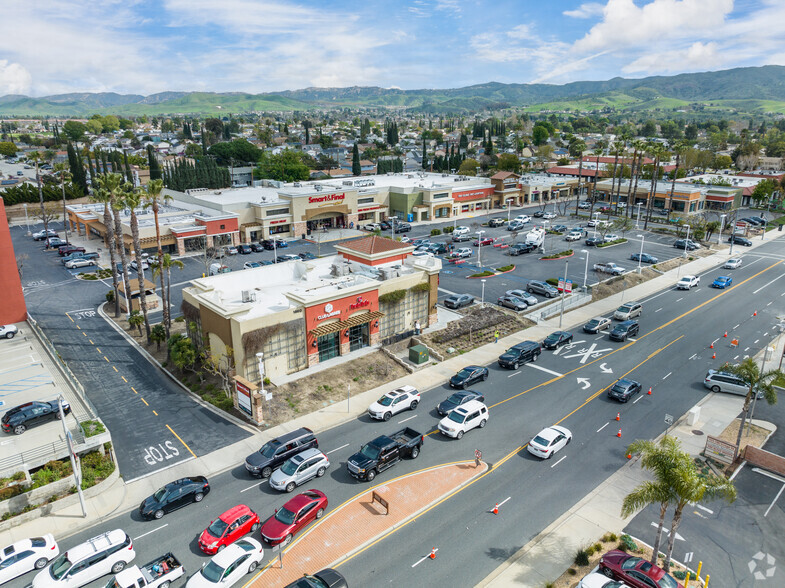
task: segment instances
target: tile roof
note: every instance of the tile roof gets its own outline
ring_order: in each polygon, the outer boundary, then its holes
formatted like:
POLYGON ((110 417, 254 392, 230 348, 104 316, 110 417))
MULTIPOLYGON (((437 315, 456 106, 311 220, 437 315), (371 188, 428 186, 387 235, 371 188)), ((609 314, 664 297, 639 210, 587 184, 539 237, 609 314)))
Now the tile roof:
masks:
POLYGON ((508 171, 501 171, 491 176, 492 181, 494 179, 505 179, 509 177, 519 177, 518 175, 512 172, 508 171))
POLYGON ((412 246, 408 243, 403 243, 384 237, 374 235, 339 244, 344 248, 363 254, 370 255, 407 249, 412 246))

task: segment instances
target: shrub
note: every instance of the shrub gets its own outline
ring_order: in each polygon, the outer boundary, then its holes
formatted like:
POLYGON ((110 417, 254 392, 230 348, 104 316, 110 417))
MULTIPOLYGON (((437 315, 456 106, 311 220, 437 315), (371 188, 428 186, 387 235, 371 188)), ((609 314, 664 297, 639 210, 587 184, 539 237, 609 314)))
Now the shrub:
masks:
POLYGON ((453 232, 454 231, 454 227, 452 226, 445 226, 442 230, 443 233, 445 234, 449 234, 453 232))
POLYGON ((98 421, 94 420, 87 420, 80 423, 83 430, 86 438, 88 438, 97 435, 106 431, 106 429, 102 423, 98 421))
POLYGON ((632 537, 627 534, 623 534, 620 539, 620 542, 618 548, 623 551, 628 552, 633 552, 637 551, 638 547, 632 538, 632 537))
POLYGON ((692 580, 696 579, 696 574, 681 570, 671 572, 671 575, 675 578, 679 580, 685 580, 687 579, 692 580))
POLYGON ((592 546, 592 548, 594 553, 598 553, 602 551, 603 550, 603 546, 602 543, 598 542, 592 546))
POLYGON ((417 284, 410 289, 414 292, 429 292, 431 288, 430 283, 426 282, 425 283, 421 283, 417 284))
POLYGON ((270 385, 271 383, 271 379, 270 381, 269 377, 264 377, 264 379, 263 381, 265 385, 270 385))
POLYGON ((434 228, 435 229, 431 229, 430 234, 432 236, 437 236, 442 234, 442 232, 440 229, 434 228))
POLYGON ((495 275, 495 272, 494 272, 490 270, 485 270, 485 271, 478 273, 473 274, 469 277, 487 277, 495 275))
POLYGON ((548 278, 545 282, 553 286, 558 286, 558 279, 556 278, 548 278))
POLYGON ((574 563, 579 566, 585 566, 589 564, 590 558, 591 553, 586 548, 582 548, 577 551, 574 559, 574 563))
POLYGON ((570 249, 561 252, 542 257, 542 259, 556 259, 573 255, 573 251, 574 250, 570 249))
POLYGON ((497 268, 497 271, 502 272, 510 271, 514 269, 515 267, 514 263, 509 265, 497 268))
POLYGON ((573 576, 577 574, 577 570, 576 570, 573 568, 568 568, 567 572, 569 576, 570 575, 573 576))
POLYGON ((174 322, 179 323, 181 323, 185 321, 185 317, 183 316, 179 316, 174 319, 174 322))
POLYGON ((94 274, 89 274, 81 273, 80 272, 79 277, 84 280, 96 280, 99 278, 94 274))
POLYGON ((105 294, 105 298, 108 303, 113 303, 114 301, 114 290, 110 290, 105 294))
POLYGON ((406 296, 406 291, 402 289, 396 290, 383 294, 379 296, 379 302, 386 304, 393 304, 401 302, 406 296))

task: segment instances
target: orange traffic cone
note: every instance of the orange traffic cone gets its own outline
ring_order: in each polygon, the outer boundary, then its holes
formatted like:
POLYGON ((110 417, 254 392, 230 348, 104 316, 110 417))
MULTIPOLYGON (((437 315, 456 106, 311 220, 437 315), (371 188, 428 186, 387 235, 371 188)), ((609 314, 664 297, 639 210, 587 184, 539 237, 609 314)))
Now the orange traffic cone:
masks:
POLYGON ((716 359, 716 353, 713 353, 712 358, 712 359, 716 359))
POLYGON ((715 348, 714 347, 713 342, 712 342, 709 347, 711 349, 715 348))
POLYGON ((649 387, 647 394, 648 395, 652 395, 652 387, 649 387))
POLYGON ((498 515, 499 511, 498 507, 498 503, 497 502, 492 510, 492 512, 494 515, 498 515))
POLYGON ((622 436, 622 432, 620 428, 616 436, 620 438, 622 436))
POLYGON ((753 317, 757 316, 757 311, 754 311, 753 313, 753 317))
POLYGON ((436 554, 437 548, 434 547, 428 557, 433 560, 436 559, 436 554))
POLYGON ((627 459, 631 459, 631 457, 632 457, 630 453, 627 453, 626 457, 627 459))
POLYGON ((620 414, 621 413, 617 412, 616 419, 616 421, 620 421, 620 414))
POLYGON ((723 337, 727 338, 728 336, 727 331, 725 331, 723 337))

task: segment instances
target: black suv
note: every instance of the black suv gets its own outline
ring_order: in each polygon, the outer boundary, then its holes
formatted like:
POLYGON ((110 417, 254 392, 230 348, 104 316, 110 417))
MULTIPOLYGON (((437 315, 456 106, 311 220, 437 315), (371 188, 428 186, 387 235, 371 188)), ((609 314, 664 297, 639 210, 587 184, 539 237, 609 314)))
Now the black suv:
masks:
POLYGON ((633 395, 641 391, 642 387, 640 383, 636 381, 624 378, 620 379, 609 388, 607 394, 609 398, 612 398, 624 403, 628 402, 633 395))
POLYGON ((559 292, 557 288, 546 283, 541 281, 529 281, 527 285, 526 290, 530 293, 534 293, 542 295, 546 297, 551 298, 558 296, 559 292))
POLYGON ((610 340, 620 341, 624 341, 629 337, 637 335, 639 331, 639 322, 632 320, 627 320, 616 325, 609 334, 610 340))
POLYGON ((752 241, 749 239, 740 235, 732 235, 727 242, 739 245, 748 246, 748 247, 752 246, 752 241))
POLYGON ((283 464, 289 458, 306 449, 313 448, 318 448, 318 442, 312 430, 303 427, 266 443, 256 452, 247 457, 245 461, 245 467, 250 474, 257 477, 268 478, 276 468, 283 464))
POLYGON ((518 369, 520 364, 530 361, 535 362, 542 351, 539 343, 532 341, 525 341, 515 345, 499 356, 498 361, 499 366, 508 369, 518 369))
MULTIPOLYGON (((35 401, 23 404, 9 410, 2 416, 2 428, 4 432, 19 435, 23 433, 31 426, 33 426, 56 419, 60 420, 60 415, 57 400, 46 402, 35 401)), ((66 415, 71 412, 70 406, 67 402, 63 402, 63 413, 66 415)))
POLYGON ((515 256, 530 252, 536 249, 536 247, 534 244, 526 242, 518 242, 508 247, 508 254, 511 256, 515 256))
POLYGON ((253 250, 250 244, 240 244, 242 245, 238 245, 237 250, 238 248, 238 253, 245 255, 246 254, 250 254, 254 251, 253 250))
POLYGON ((407 223, 402 222, 400 223, 396 223, 393 228, 396 234, 401 233, 409 232, 413 229, 411 225, 407 223))
POLYGON ((176 480, 167 484, 142 502, 139 508, 140 515, 147 520, 158 519, 162 518, 165 514, 195 502, 199 503, 210 490, 210 486, 207 479, 202 476, 194 476, 176 480))

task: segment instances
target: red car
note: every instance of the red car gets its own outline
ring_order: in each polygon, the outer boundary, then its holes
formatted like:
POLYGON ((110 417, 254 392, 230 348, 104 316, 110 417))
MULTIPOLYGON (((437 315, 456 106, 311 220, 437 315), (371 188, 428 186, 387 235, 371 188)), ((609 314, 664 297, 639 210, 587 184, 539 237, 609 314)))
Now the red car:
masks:
POLYGON ((684 588, 674 578, 659 567, 643 559, 628 554, 620 550, 613 550, 601 556, 599 567, 600 571, 608 577, 613 579, 620 580, 634 588, 651 588, 655 586, 659 588, 684 588))
POLYGON ((321 517, 328 505, 328 500, 323 492, 311 489, 292 498, 281 508, 276 510, 275 515, 266 521, 261 530, 261 535, 264 542, 272 546, 282 543, 288 544, 294 535, 311 522, 321 517))
POLYGON ((249 533, 257 530, 260 526, 259 516, 246 505, 238 505, 225 512, 217 519, 213 521, 201 534, 198 542, 201 549, 208 554, 214 554, 249 533))
POLYGON ((479 247, 493 244, 495 240, 495 239, 489 237, 485 237, 481 239, 476 239, 473 243, 475 247, 479 247))

